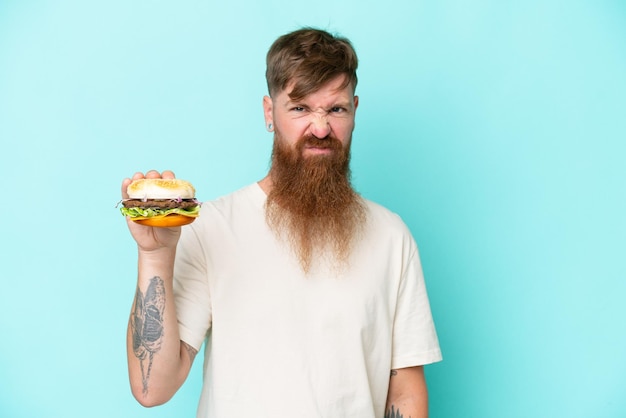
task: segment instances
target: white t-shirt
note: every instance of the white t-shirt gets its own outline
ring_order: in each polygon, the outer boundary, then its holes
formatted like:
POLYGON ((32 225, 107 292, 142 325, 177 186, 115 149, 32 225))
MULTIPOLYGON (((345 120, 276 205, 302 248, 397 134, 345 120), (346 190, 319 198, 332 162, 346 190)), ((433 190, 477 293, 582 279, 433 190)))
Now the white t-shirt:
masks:
POLYGON ((424 283, 417 247, 408 229, 398 216, 371 201, 366 201, 368 219, 363 238, 354 248, 348 271, 336 276, 332 269, 320 268, 305 276, 292 252, 266 225, 264 207, 266 195, 256 183, 217 200, 203 203, 200 216, 193 224, 184 228, 177 252, 174 289, 181 339, 198 350, 206 340, 203 387, 197 416, 204 418, 288 418, 338 418, 342 417, 378 418, 383 417, 391 369, 421 365, 439 361, 441 356, 424 283))

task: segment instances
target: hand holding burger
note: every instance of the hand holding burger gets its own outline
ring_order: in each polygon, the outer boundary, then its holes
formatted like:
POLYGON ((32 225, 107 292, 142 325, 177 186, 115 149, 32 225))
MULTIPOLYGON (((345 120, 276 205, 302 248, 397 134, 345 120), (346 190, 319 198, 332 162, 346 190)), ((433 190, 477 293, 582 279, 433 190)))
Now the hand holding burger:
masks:
POLYGON ((173 172, 172 176, 147 178, 135 176, 129 185, 128 180, 124 182, 126 189, 122 203, 121 213, 131 220, 142 225, 157 227, 174 227, 188 224, 194 221, 199 214, 200 204, 195 198, 195 189, 189 181, 173 178, 173 172))

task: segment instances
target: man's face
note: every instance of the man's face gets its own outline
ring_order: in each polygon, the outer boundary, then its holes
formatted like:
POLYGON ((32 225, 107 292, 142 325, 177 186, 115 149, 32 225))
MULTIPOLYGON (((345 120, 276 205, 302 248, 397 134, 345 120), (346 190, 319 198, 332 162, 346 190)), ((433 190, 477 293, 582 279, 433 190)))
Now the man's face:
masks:
POLYGON ((269 190, 266 207, 266 214, 270 227, 281 236, 287 237, 304 270, 308 271, 319 255, 326 253, 340 263, 347 262, 352 246, 365 219, 365 211, 360 198, 351 186, 349 173, 350 145, 358 99, 354 97, 351 86, 341 88, 343 77, 338 77, 300 101, 292 101, 285 91, 272 98, 264 98, 266 123, 272 123, 275 131, 270 175, 272 186, 269 190))
POLYGON ((296 151, 296 145, 301 138, 312 137, 320 139, 314 143, 306 144, 302 150, 302 157, 306 158, 310 156, 333 153, 332 149, 323 145, 323 140, 334 137, 341 143, 344 148, 349 148, 354 127, 355 114, 358 103, 358 97, 353 94, 352 85, 340 88, 345 76, 341 75, 332 80, 315 92, 298 101, 292 101, 288 94, 293 88, 292 84, 272 98, 265 96, 263 102, 266 126, 272 125, 272 129, 278 133, 275 140, 282 141, 282 146, 286 146, 292 150, 296 151))

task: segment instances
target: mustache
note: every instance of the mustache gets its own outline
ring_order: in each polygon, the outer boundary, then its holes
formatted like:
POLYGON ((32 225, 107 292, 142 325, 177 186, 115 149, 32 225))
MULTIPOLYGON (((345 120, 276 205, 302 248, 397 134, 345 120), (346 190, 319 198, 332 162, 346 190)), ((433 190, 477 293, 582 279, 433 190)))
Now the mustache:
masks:
POLYGON ((311 135, 307 135, 299 139, 297 145, 298 150, 301 151, 306 148, 309 147, 325 149, 339 150, 342 149, 342 143, 335 137, 330 135, 322 139, 316 137, 311 135))

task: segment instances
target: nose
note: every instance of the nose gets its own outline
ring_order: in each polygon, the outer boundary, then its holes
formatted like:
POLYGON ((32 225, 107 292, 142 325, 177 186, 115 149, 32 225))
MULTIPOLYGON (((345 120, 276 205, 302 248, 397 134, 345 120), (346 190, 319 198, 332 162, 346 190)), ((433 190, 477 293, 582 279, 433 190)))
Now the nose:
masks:
POLYGON ((331 128, 326 116, 324 115, 314 114, 312 118, 310 126, 310 130, 311 134, 317 138, 322 139, 328 137, 331 131, 331 128))

